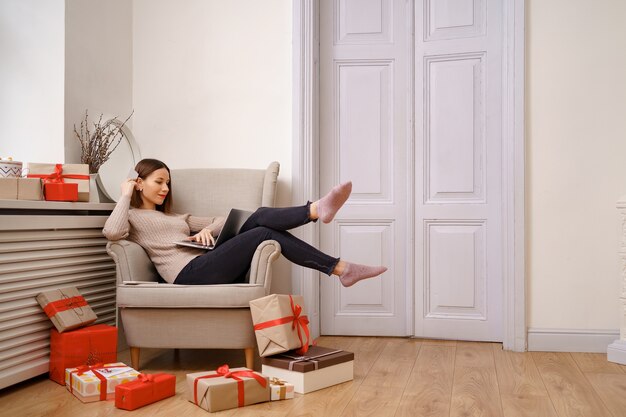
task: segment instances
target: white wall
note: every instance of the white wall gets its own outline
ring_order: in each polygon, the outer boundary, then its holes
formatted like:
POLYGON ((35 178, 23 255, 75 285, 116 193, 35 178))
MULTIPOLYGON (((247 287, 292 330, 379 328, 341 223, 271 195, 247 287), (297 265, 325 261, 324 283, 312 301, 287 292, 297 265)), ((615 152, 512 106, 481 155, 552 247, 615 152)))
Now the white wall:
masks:
MULTIPOLYGON (((96 121, 100 114, 104 114, 103 121, 115 116, 123 120, 132 112, 132 3, 126 0, 66 0, 65 29, 65 158, 68 163, 80 163, 80 145, 73 132, 74 124, 79 128, 86 109, 89 110, 90 121, 96 121)), ((128 124, 132 128, 132 117, 128 124)))
POLYGON ((64 16, 65 4, 64 0, 1 0, 0 5, 0 158, 12 156, 15 160, 35 162, 63 162, 64 108, 64 30, 65 21, 64 16))
POLYGON ((291 3, 284 0, 238 0, 234 1, 212 0, 189 0, 182 2, 167 0, 135 0, 133 16, 133 102, 136 110, 133 130, 144 155, 164 160, 171 168, 190 167, 232 167, 263 168, 276 159, 281 163, 281 180, 280 200, 289 203, 288 189, 291 173, 291 3))
POLYGON ((533 328, 586 329, 606 329, 615 330, 619 328, 619 268, 617 254, 620 227, 615 204, 619 197, 626 194, 626 27, 626 3, 622 0, 605 0, 594 2, 583 0, 527 0, 527 77, 526 81, 527 175, 527 238, 528 326, 533 328))

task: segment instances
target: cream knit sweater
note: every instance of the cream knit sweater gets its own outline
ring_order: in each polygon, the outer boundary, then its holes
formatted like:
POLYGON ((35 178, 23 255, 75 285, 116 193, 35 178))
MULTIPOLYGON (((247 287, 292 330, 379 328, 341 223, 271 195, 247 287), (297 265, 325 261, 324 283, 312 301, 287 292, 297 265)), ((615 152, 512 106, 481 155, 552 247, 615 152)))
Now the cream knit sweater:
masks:
POLYGON ((130 197, 121 196, 102 231, 106 238, 113 241, 123 239, 127 239, 137 243, 144 248, 162 278, 172 284, 180 272, 191 260, 205 252, 204 250, 178 246, 174 242, 186 239, 192 232, 197 232, 204 228, 209 229, 214 236, 218 234, 225 221, 225 217, 199 217, 186 214, 168 214, 155 210, 151 210, 130 208, 130 197))

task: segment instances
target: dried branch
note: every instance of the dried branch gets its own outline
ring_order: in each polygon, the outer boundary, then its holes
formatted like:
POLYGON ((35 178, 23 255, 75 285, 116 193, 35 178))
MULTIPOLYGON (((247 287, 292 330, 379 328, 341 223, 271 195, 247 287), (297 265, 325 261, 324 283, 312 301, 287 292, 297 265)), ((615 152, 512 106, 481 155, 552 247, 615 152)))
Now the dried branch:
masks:
POLYGON ((135 112, 133 111, 119 126, 113 122, 113 119, 107 121, 103 124, 102 122, 103 114, 100 115, 98 121, 93 123, 94 130, 92 134, 89 129, 88 112, 86 109, 84 120, 81 120, 79 131, 74 124, 74 133, 81 145, 81 163, 89 165, 89 173, 97 173, 102 165, 107 161, 120 143, 124 136, 122 129, 135 112))

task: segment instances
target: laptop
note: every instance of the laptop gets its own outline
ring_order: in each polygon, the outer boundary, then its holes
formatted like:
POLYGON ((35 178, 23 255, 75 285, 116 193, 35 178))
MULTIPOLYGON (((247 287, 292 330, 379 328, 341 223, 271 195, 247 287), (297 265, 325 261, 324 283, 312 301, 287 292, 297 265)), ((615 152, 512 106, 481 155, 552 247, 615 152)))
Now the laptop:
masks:
POLYGON ((190 241, 178 241, 174 242, 176 245, 207 250, 212 250, 238 234, 245 221, 251 216, 252 212, 238 209, 231 209, 227 217, 220 233, 215 241, 214 245, 203 245, 202 243, 190 241))

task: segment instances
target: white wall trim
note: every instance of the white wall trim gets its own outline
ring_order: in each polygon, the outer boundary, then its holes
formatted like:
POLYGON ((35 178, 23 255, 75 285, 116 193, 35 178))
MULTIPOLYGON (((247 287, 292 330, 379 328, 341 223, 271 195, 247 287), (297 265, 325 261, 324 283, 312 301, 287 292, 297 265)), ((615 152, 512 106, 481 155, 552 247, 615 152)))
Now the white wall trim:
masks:
POLYGON ((503 183, 503 229, 504 233, 503 252, 503 271, 504 275, 503 290, 503 346, 505 350, 525 351, 527 340, 526 330, 525 263, 525 148, 524 132, 525 119, 524 108, 525 30, 525 0, 506 0, 504 4, 503 90, 503 172, 505 176, 503 183))
MULTIPOLYGON (((503 169, 506 176, 503 186, 505 235, 504 242, 503 298, 504 316, 503 347, 508 350, 525 351, 527 341, 525 311, 525 270, 524 165, 525 161, 524 126, 524 96, 525 0, 504 0, 504 28, 505 38, 503 60, 503 107, 504 111, 503 130, 503 169)), ((295 203, 318 197, 319 125, 318 109, 319 103, 319 0, 296 0, 293 9, 293 31, 294 89, 292 197, 295 203)), ((319 274, 294 266, 292 282, 294 290, 304 296, 313 334, 319 336, 319 274)), ((319 229, 309 226, 298 231, 298 237, 316 246, 319 241, 319 229)))
POLYGON ((621 364, 626 366, 626 340, 622 340, 618 339, 609 345, 607 349, 607 360, 613 362, 621 364))
MULTIPOLYGON (((292 198, 293 204, 301 204, 308 200, 313 201, 319 197, 319 178, 317 174, 319 162, 318 141, 319 119, 318 113, 319 73, 319 0, 298 0, 293 2, 293 132, 292 198)), ((306 310, 309 317, 312 337, 318 337, 320 333, 319 292, 319 272, 293 265, 292 270, 292 284, 293 292, 304 296, 306 310)), ((294 230, 294 234, 301 239, 317 247, 319 243, 319 226, 312 224, 294 230)))
POLYGON ((619 338, 619 330, 591 329, 592 330, 569 329, 544 329, 528 328, 528 351, 535 351, 566 352, 592 352, 603 353, 607 352, 607 346, 619 338))

